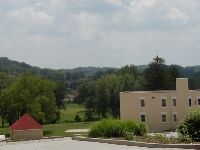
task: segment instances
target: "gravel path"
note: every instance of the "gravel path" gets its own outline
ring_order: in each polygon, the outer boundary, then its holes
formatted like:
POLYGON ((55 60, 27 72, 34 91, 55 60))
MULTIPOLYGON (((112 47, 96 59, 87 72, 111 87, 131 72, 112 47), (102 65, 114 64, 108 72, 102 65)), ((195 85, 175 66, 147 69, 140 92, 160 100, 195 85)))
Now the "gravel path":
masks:
MULTIPOLYGON (((70 139, 72 138, 64 138, 60 139, 50 139, 33 141, 29 141, 5 143, 0 143, 0 150, 145 150, 149 148, 136 147, 134 146, 129 146, 117 145, 102 143, 97 143, 81 141, 75 141, 70 139)), ((166 149, 161 149, 157 148, 156 150, 168 150, 166 149)), ((177 149, 169 149, 172 150, 179 150, 177 149)))

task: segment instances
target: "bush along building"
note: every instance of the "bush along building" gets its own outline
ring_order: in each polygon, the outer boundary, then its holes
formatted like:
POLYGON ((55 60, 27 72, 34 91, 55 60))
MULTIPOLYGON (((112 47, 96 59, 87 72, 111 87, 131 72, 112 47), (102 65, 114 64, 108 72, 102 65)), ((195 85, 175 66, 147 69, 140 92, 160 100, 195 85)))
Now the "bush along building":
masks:
POLYGON ((122 120, 136 120, 140 121, 145 122, 148 127, 149 132, 155 132, 168 131, 176 129, 178 124, 182 121, 187 114, 189 110, 193 109, 200 106, 200 90, 189 90, 188 85, 188 78, 176 78, 176 90, 151 91, 125 91, 120 93, 120 116, 122 120))

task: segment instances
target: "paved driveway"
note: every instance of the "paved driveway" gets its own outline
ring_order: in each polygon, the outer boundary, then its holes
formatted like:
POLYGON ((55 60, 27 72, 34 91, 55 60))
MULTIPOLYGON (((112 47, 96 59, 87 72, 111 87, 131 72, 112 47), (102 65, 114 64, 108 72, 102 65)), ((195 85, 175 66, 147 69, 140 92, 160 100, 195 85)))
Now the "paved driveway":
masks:
MULTIPOLYGON (((47 140, 29 141, 22 142, 6 143, 0 143, 0 150, 135 150, 144 150, 149 148, 136 147, 134 146, 129 146, 117 145, 102 143, 97 143, 81 141, 75 141, 70 139, 72 138, 65 138, 61 139, 55 139, 47 140)), ((163 150, 161 149, 155 149, 158 150, 163 150)))

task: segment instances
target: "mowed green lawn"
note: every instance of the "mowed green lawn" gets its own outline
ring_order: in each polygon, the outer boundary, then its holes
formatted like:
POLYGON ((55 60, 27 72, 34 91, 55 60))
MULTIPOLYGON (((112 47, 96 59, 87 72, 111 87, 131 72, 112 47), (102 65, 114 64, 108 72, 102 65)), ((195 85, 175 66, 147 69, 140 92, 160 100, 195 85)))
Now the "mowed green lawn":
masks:
MULTIPOLYGON (((71 129, 88 129, 94 124, 98 122, 98 121, 87 122, 81 121, 83 122, 75 122, 75 120, 74 119, 77 114, 84 120, 84 114, 85 108, 81 105, 75 104, 71 103, 73 104, 67 104, 67 108, 62 110, 60 110, 61 114, 61 118, 59 122, 58 120, 58 123, 54 124, 43 125, 44 132, 44 136, 70 136, 74 133, 65 133, 66 130, 71 129)), ((9 136, 9 129, 8 127, 6 128, 0 128, 0 134, 4 134, 7 136, 9 136)))

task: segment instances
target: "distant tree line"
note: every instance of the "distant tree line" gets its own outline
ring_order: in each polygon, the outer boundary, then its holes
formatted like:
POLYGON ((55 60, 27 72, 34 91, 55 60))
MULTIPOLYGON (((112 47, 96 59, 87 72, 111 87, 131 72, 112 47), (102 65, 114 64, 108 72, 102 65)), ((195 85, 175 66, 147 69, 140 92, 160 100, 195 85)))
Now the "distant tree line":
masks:
POLYGON ((103 118, 111 116, 118 119, 120 113, 119 94, 121 91, 154 90, 164 90, 171 89, 169 90, 175 89, 176 78, 182 76, 178 67, 174 65, 167 66, 164 59, 157 56, 148 64, 147 68, 143 71, 139 71, 136 66, 132 65, 129 66, 127 65, 116 71, 112 71, 104 75, 97 79, 91 79, 86 82, 81 83, 79 91, 81 93, 76 101, 84 104, 87 110, 86 113, 86 117, 88 120, 92 120, 96 118, 103 118))
POLYGON ((119 92, 124 91, 151 90, 171 90, 175 89, 176 79, 178 77, 188 77, 189 81, 190 89, 196 89, 200 88, 200 66, 190 67, 183 67, 176 65, 166 65, 165 59, 156 56, 148 65, 139 66, 129 65, 123 67, 119 69, 113 68, 97 68, 93 67, 79 68, 67 70, 63 70, 41 69, 37 67, 33 67, 24 63, 9 60, 8 58, 0 58, 0 84, 0 117, 3 125, 7 123, 11 124, 22 115, 25 113, 29 113, 40 122, 44 124, 56 122, 59 118, 59 109, 65 107, 65 103, 64 98, 67 92, 74 90, 80 94, 76 97, 75 102, 85 105, 86 109, 85 115, 87 120, 91 120, 108 117, 119 118, 119 92))

